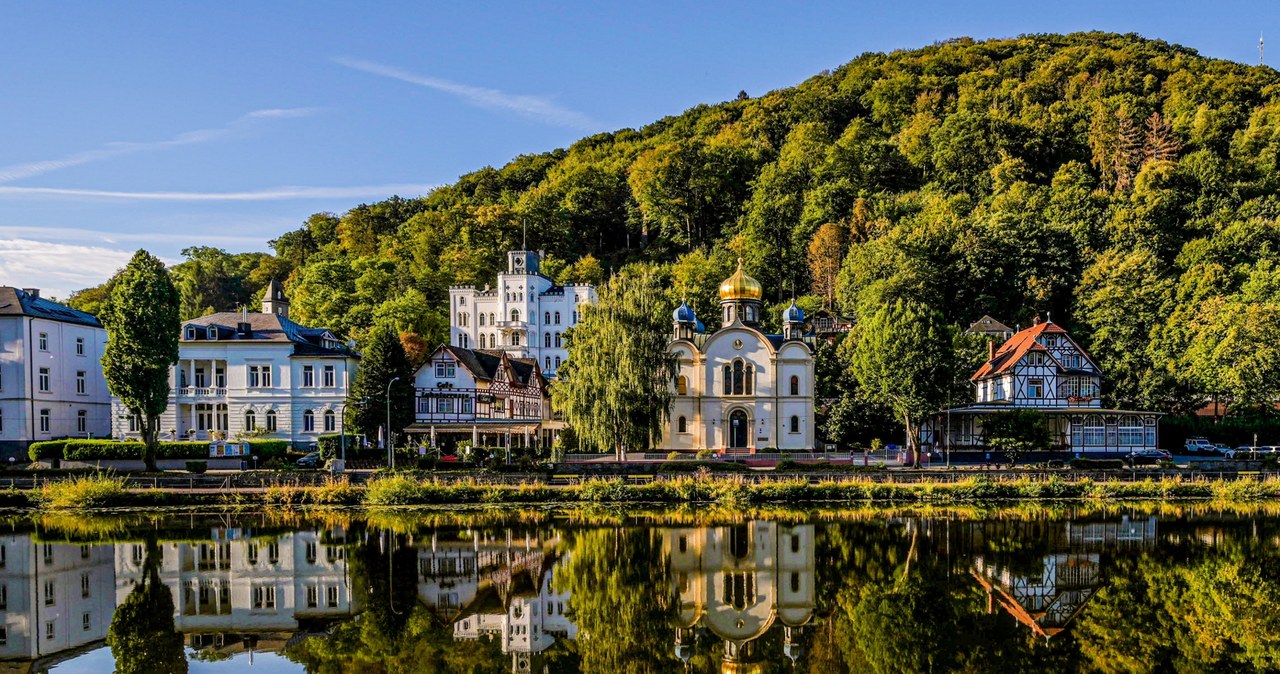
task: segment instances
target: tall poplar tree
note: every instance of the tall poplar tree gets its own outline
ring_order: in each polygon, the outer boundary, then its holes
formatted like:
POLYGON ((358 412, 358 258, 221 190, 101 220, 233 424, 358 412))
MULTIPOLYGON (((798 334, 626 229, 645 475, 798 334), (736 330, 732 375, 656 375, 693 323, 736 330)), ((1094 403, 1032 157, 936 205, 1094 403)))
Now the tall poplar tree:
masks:
POLYGON ((413 422, 414 416, 413 402, 414 398, 413 374, 414 370, 396 330, 389 322, 383 322, 375 325, 361 351, 361 361, 350 394, 350 406, 355 430, 371 438, 376 437, 379 428, 387 422, 388 388, 390 383, 389 399, 391 426, 385 438, 390 441, 392 431, 398 433, 413 422))
POLYGON ((645 264, 625 267, 602 288, 596 305, 586 307, 582 321, 572 330, 567 361, 558 372, 559 380, 552 390, 552 404, 585 442, 614 452, 621 461, 628 450, 643 449, 660 432, 668 416, 676 367, 675 357, 668 352, 670 317, 660 267, 645 264))
POLYGON ((108 342, 102 360, 105 379, 112 394, 121 400, 130 413, 140 418, 144 446, 142 458, 147 471, 155 471, 160 416, 167 408, 170 389, 170 369, 178 358, 178 343, 181 326, 179 315, 180 297, 169 272, 161 261, 144 250, 138 250, 124 269, 110 281, 113 288, 110 300, 101 318, 107 330, 108 342))

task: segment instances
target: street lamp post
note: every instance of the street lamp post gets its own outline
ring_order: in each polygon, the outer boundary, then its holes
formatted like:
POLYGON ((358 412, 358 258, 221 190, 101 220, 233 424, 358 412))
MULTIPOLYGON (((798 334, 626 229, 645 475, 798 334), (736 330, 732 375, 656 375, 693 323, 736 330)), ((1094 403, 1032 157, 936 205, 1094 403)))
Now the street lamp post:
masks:
POLYGON ((390 393, 392 385, 400 380, 400 377, 396 377, 388 382, 386 393, 386 420, 388 457, 390 470, 394 470, 393 436, 392 437, 391 420, 390 393))

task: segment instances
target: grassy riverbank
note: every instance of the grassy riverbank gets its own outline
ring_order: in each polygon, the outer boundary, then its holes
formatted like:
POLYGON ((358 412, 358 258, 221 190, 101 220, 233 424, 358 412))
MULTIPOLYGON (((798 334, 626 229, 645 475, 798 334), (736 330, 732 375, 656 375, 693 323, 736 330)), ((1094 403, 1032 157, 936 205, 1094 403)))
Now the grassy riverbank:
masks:
POLYGON ((315 486, 277 486, 255 491, 199 493, 178 489, 128 489, 123 478, 106 475, 88 475, 47 483, 37 489, 0 491, 0 506, 49 510, 190 505, 263 505, 281 507, 336 506, 390 507, 394 506, 499 504, 663 504, 708 503, 742 505, 838 503, 961 504, 1008 501, 1141 499, 1148 500, 1214 500, 1237 502, 1280 500, 1280 479, 1215 479, 1172 477, 1134 481, 1077 479, 1056 476, 1039 479, 1013 475, 1006 478, 975 477, 952 482, 891 483, 854 477, 813 483, 805 479, 781 477, 771 481, 751 481, 734 476, 689 476, 634 485, 621 478, 586 480, 576 485, 554 486, 534 483, 489 485, 476 481, 446 482, 403 475, 383 476, 361 486, 337 478, 315 486))

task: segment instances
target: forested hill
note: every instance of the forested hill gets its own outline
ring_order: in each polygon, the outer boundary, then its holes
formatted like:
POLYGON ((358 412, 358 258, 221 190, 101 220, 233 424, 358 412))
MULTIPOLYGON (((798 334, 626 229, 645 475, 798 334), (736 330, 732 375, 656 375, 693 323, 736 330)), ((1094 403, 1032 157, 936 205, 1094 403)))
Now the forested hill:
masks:
MULTIPOLYGON (((703 318, 714 319, 713 292, 739 254, 773 299, 802 294, 809 309, 826 300, 854 317, 895 297, 927 303, 961 325, 988 313, 1012 325, 1045 314, 1075 330, 1107 370, 1119 402, 1169 407, 1195 389, 1252 401, 1274 396, 1280 387, 1280 268, 1279 77, 1275 70, 1201 57, 1193 50, 1131 35, 1082 33, 984 41, 961 39, 916 50, 868 54, 788 89, 692 109, 643 127, 586 137, 567 149, 516 158, 504 167, 480 169, 420 199, 389 199, 335 216, 322 213, 270 243, 276 254, 233 255, 198 247, 178 269, 188 316, 245 303, 272 277, 286 279, 297 319, 360 336, 376 320, 392 320, 431 343, 443 339, 448 285, 489 282, 527 225, 528 246, 552 253, 551 273, 563 280, 591 280, 630 261, 647 260, 671 264, 672 298, 687 294, 703 318)), ((92 310, 103 292, 95 288, 76 295, 74 304, 92 310)))

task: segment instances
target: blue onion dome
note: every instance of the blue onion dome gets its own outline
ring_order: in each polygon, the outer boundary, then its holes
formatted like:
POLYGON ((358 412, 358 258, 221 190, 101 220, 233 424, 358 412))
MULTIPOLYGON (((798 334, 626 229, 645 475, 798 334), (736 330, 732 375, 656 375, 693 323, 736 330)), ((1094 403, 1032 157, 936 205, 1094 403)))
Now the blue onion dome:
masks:
POLYGON ((692 308, 688 306, 687 302, 682 301, 682 303, 673 313, 673 321, 679 323, 695 323, 697 320, 695 313, 692 308))
POLYGON ((805 319, 804 312, 798 307, 793 299, 789 307, 786 308, 782 313, 782 323, 802 323, 805 319))

